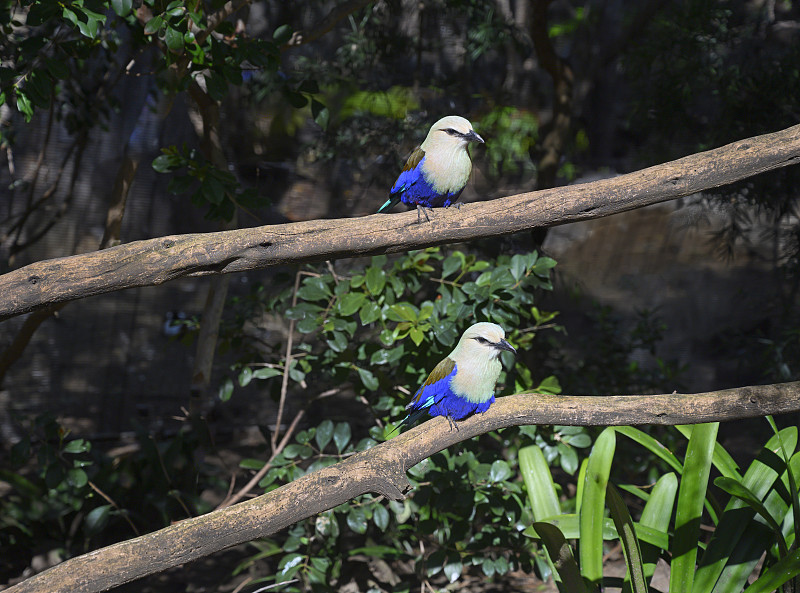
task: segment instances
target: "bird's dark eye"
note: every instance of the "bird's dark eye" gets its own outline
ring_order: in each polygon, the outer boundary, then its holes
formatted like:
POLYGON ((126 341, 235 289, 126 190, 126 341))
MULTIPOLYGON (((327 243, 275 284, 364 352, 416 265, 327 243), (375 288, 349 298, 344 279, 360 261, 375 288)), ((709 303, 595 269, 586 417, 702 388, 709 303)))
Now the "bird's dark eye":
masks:
POLYGON ((448 128, 440 130, 452 136, 462 136, 462 134, 454 129, 452 128, 448 128))
POLYGON ((478 337, 473 338, 477 341, 482 344, 486 344, 489 343, 488 340, 482 337, 478 336, 478 337))

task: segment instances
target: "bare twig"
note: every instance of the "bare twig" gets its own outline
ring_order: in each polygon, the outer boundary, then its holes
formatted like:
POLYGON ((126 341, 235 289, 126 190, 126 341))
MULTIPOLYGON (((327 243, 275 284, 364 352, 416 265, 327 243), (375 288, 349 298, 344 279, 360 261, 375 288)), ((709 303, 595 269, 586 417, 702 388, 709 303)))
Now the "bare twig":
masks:
MULTIPOLYGON (((293 341, 295 324, 295 320, 291 319, 289 325, 284 368, 282 378, 280 398, 274 429, 271 436, 271 444, 274 456, 277 449, 277 443, 280 431, 280 427, 284 410, 286 396, 288 389, 289 370, 291 366, 293 341)), ((295 307, 297 303, 297 295, 299 288, 300 279, 303 274, 302 270, 296 273, 295 283, 293 290, 292 307, 295 307)))
POLYGON ((232 496, 229 494, 223 502, 218 505, 217 509, 221 509, 237 503, 253 489, 264 476, 272 466, 274 459, 281 453, 288 443, 289 440, 294 433, 300 420, 304 414, 304 410, 300 410, 288 428, 283 438, 274 450, 267 462, 264 465, 239 492, 232 496))

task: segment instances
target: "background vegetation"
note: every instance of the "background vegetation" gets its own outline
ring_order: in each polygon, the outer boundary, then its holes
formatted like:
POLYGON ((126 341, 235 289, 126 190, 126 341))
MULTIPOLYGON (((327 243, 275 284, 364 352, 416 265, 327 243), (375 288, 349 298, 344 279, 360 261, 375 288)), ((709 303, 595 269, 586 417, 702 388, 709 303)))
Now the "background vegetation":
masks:
MULTIPOLYGON (((375 211, 410 151, 435 119, 450 112, 469 117, 488 144, 474 154, 475 175, 464 199, 484 199, 631 170, 797 123, 800 89, 800 8, 795 2, 559 2, 501 0, 234 2, 92 1, 53 2, 0 1, 0 144, 4 156, 0 208, 0 273, 40 259, 152 236, 310 218, 357 216, 375 211)), ((70 320, 71 305, 3 323, 0 386, 4 402, 0 512, 0 572, 10 582, 52 563, 270 489, 388 438, 409 396, 469 324, 482 319, 502 323, 521 355, 505 361, 501 394, 534 388, 547 393, 619 394, 697 390, 697 361, 663 347, 671 327, 653 306, 634 311, 596 296, 596 288, 558 273, 547 231, 499 240, 253 275, 231 286, 227 276, 189 288, 203 292, 189 307, 172 293, 142 323, 173 339, 168 351, 183 365, 156 371, 160 352, 111 374, 97 393, 38 381, 37 369, 76 346, 69 340, 40 338, 57 319, 70 320), (148 396, 133 374, 169 385, 170 398, 143 417, 128 413, 148 396), (100 415, 94 398, 111 394, 126 401, 100 415), (240 491, 255 471, 257 484, 240 491)), ((638 571, 650 580, 659 557, 673 561, 669 591, 705 565, 681 590, 741 590, 763 551, 762 587, 779 587, 774 574, 797 574, 797 430, 774 431, 764 422, 731 431, 751 434, 728 455, 718 441, 717 427, 647 433, 540 427, 503 430, 433 456, 412 471, 413 494, 402 504, 366 496, 240 550, 217 571, 217 582, 282 583, 281 590, 407 591, 421 586, 486 588, 520 578, 556 576, 567 590, 575 577, 590 591, 604 578, 600 540, 622 538, 629 584, 635 588, 638 571), (733 523, 756 533, 721 551, 698 531, 701 522, 720 530, 733 523), (603 516, 607 490, 583 489, 590 472, 623 491, 608 495, 613 527, 579 518, 603 516), (575 567, 558 564, 559 537, 579 542, 575 567), (625 536, 625 506, 636 519, 636 537, 625 536), (696 526, 705 556, 681 527, 696 526), (613 450, 620 433, 640 446, 613 450)), ((718 266, 750 262, 740 288, 757 303, 719 332, 709 349, 744 371, 709 388, 798 379, 800 254, 796 167, 789 167, 683 203, 698 228, 711 218, 718 266)), ((105 344, 89 332, 90 367, 104 367, 103 350, 134 349, 118 337, 105 344)))

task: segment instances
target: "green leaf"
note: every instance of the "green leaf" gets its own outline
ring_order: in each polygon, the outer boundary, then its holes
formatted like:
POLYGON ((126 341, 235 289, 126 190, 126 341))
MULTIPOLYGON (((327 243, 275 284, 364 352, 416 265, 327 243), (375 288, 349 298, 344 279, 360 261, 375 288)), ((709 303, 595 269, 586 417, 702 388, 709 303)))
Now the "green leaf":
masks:
POLYGON ((656 483, 642 511, 639 524, 650 527, 664 532, 668 531, 677 492, 678 488, 678 480, 675 473, 670 472, 661 476, 656 483))
POLYGON ((132 0, 111 0, 111 6, 118 16, 123 17, 127 16, 131 12, 132 6, 132 0))
POLYGON ((366 301, 359 312, 360 320, 363 325, 367 325, 376 321, 381 317, 381 308, 375 303, 371 301, 366 301))
POLYGON ((87 514, 84 520, 84 528, 89 536, 102 532, 108 523, 112 507, 109 503, 95 508, 87 514))
POLYGON ((618 491, 610 482, 607 486, 607 501, 609 509, 622 545, 623 553, 627 564, 628 574, 632 583, 632 592, 637 593, 647 593, 648 589, 645 581, 644 564, 638 539, 634 530, 633 520, 618 491))
POLYGON ((599 585, 603 577, 602 566, 603 549, 602 542, 603 524, 606 492, 611 466, 615 451, 616 437, 615 429, 609 426, 598 436, 588 460, 581 506, 579 510, 580 524, 580 563, 582 575, 594 584, 599 585))
MULTIPOLYGON (((755 512, 738 499, 732 498, 726 506, 711 540, 699 564, 694 581, 694 590, 698 593, 710 593, 719 581, 726 581, 726 591, 740 592, 756 563, 744 559, 757 558, 767 546, 771 545, 772 537, 768 529, 752 521, 755 512), (727 565, 728 559, 734 557, 740 559, 735 567, 727 565)), ((780 431, 782 435, 770 438, 755 460, 751 463, 742 480, 742 484, 754 493, 762 501, 780 478, 776 466, 776 452, 781 448, 781 439, 788 440, 790 449, 794 450, 797 443, 798 431, 796 425, 780 431)))
POLYGON ((560 503, 558 497, 549 467, 540 448, 536 446, 529 446, 519 450, 519 465, 525 484, 534 519, 540 521, 547 517, 555 516, 561 513, 560 503))
POLYGON ((349 424, 345 422, 339 422, 335 427, 333 439, 339 453, 344 451, 351 438, 351 429, 349 424))
POLYGON ((795 549, 790 554, 771 566, 765 571, 761 575, 751 586, 745 589, 744 593, 769 593, 777 590, 784 584, 796 576, 800 575, 800 549, 795 549))
POLYGON ((67 480, 70 485, 76 488, 81 488, 85 486, 88 482, 88 477, 85 471, 79 468, 73 468, 67 471, 67 480))
POLYGON ((265 380, 270 378, 283 375, 283 371, 276 368, 270 367, 264 367, 253 371, 252 376, 253 379, 265 380))
POLYGON ((278 576, 282 582, 288 580, 303 567, 302 563, 304 558, 301 554, 295 553, 290 553, 283 557, 279 563, 278 568, 278 576))
MULTIPOLYGON (((728 452, 724 449, 720 443, 716 443, 713 456, 712 463, 722 475, 740 481, 742 480, 742 476, 740 475, 738 466, 728 452)), ((691 434, 691 426, 676 425, 675 427, 682 435, 688 439, 691 434)))
POLYGON ((289 41, 291 37, 292 33, 292 29, 290 25, 285 24, 280 26, 274 31, 273 35, 273 39, 276 44, 282 45, 289 41))
POLYGON ((229 401, 232 396, 234 390, 234 386, 233 382, 229 377, 225 377, 219 389, 218 396, 221 401, 229 401))
POLYGON ((247 386, 251 381, 253 377, 253 370, 249 367, 244 367, 240 372, 238 379, 240 386, 243 387, 247 386))
POLYGON ((456 272, 461 270, 464 262, 463 254, 459 253, 460 257, 455 254, 451 255, 444 260, 442 264, 442 278, 446 278, 450 276, 456 272))
POLYGON ((417 321, 418 317, 418 311, 416 307, 409 303, 403 302, 392 305, 389 309, 389 318, 395 321, 404 321, 412 323, 417 321))
POLYGON ((366 533, 368 525, 365 513, 363 509, 359 507, 353 507, 348 514, 347 519, 348 527, 354 532, 360 534, 366 533))
POLYGON ((164 154, 155 158, 152 163, 152 167, 156 172, 165 173, 170 171, 179 166, 175 155, 171 155, 164 154))
POLYGON ((504 460, 497 460, 492 463, 489 475, 490 481, 495 483, 504 481, 510 477, 512 472, 508 463, 504 460))
POLYGON ((328 300, 333 294, 325 281, 322 277, 308 277, 303 282, 303 284, 298 291, 298 296, 304 300, 311 301, 328 300))
POLYGON ((316 429, 315 440, 321 452, 328 444, 330 442, 333 435, 334 425, 332 421, 328 419, 325 419, 316 429))
POLYGON ((168 26, 165 33, 165 42, 169 50, 174 53, 178 53, 182 52, 184 45, 184 36, 182 32, 172 27, 168 26))
POLYGON ((563 470, 571 475, 574 474, 578 467, 578 457, 576 452, 572 447, 560 441, 557 445, 557 449, 560 455, 560 464, 563 470))
POLYGON ((743 501, 759 514, 767 523, 773 531, 780 550, 781 556, 786 556, 788 552, 785 539, 780 526, 762 502, 748 488, 738 481, 727 477, 722 476, 715 479, 714 484, 732 496, 737 498, 743 501))
POLYGON ((386 282, 386 272, 381 268, 372 266, 366 270, 365 281, 367 289, 373 296, 378 296, 383 292, 386 282))
POLYGON ((524 276, 528 266, 525 260, 525 257, 519 254, 514 254, 516 255, 512 256, 510 270, 512 275, 514 279, 518 281, 524 276))
POLYGON ((355 367, 358 373, 361 381, 364 386, 368 389, 372 391, 377 390, 379 386, 379 382, 375 376, 370 370, 364 369, 360 367, 355 367))
POLYGON ((86 452, 91 449, 91 444, 83 439, 77 439, 67 442, 63 449, 64 453, 76 454, 86 452))
POLYGON ((332 334, 332 338, 326 341, 330 348, 335 352, 340 353, 346 351, 349 345, 349 342, 346 335, 342 332, 338 331, 334 331, 332 334))
POLYGON ((533 526, 536 532, 543 541, 549 557, 564 586, 563 590, 572 593, 588 593, 572 551, 563 534, 558 528, 548 523, 540 522, 535 522, 533 526))
POLYGON ((156 34, 160 29, 164 22, 163 17, 159 15, 149 20, 146 24, 144 28, 144 34, 149 35, 156 34))
POLYGON ((264 460, 257 459, 245 458, 240 461, 239 466, 240 468, 245 469, 257 471, 263 468, 266 463, 264 460))
POLYGON ((409 335, 416 346, 419 346, 424 340, 424 332, 417 328, 418 327, 414 327, 410 330, 409 335))
POLYGON ((460 559, 445 563, 443 570, 446 577, 449 583, 453 583, 461 576, 463 569, 463 565, 460 559))
POLYGON ((387 528, 389 523, 390 516, 388 511, 383 505, 377 504, 373 512, 373 521, 378 529, 384 532, 387 528))
POLYGON ((18 87, 15 92, 16 96, 16 105, 19 112, 24 116, 26 123, 30 122, 33 115, 33 106, 29 97, 18 87))
POLYGON ((671 558, 669 592, 674 593, 691 593, 694 581, 701 520, 719 423, 694 425, 689 441, 684 466, 684 473, 680 482, 675 522, 675 535, 671 543, 671 558))
POLYGON ((361 292, 349 292, 339 299, 338 308, 342 316, 351 316, 362 307, 366 300, 366 295, 361 292))

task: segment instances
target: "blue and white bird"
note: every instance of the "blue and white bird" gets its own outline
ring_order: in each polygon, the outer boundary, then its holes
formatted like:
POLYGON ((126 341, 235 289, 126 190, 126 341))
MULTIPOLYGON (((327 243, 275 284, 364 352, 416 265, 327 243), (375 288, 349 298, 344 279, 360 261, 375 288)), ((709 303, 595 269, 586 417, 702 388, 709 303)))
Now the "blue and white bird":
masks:
POLYGON ((390 198, 379 208, 378 213, 386 211, 402 201, 405 205, 417 206, 418 212, 424 208, 448 207, 457 200, 467 183, 472 169, 472 164, 467 148, 470 143, 484 143, 483 139, 476 133, 468 120, 459 116, 447 116, 436 122, 431 128, 423 143, 412 152, 396 182, 390 191, 390 198))
POLYGON ((445 416, 454 427, 454 420, 462 420, 471 414, 485 412, 495 400, 494 394, 495 386, 502 368, 499 358, 501 352, 508 351, 516 354, 516 350, 506 341, 503 328, 493 323, 481 322, 473 325, 465 331, 454 350, 434 368, 406 408, 410 414, 402 421, 401 426, 405 427, 415 422, 426 413, 431 416, 445 416))

